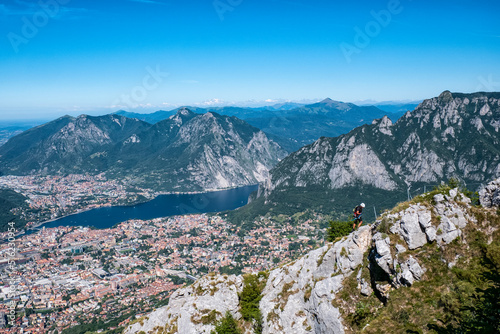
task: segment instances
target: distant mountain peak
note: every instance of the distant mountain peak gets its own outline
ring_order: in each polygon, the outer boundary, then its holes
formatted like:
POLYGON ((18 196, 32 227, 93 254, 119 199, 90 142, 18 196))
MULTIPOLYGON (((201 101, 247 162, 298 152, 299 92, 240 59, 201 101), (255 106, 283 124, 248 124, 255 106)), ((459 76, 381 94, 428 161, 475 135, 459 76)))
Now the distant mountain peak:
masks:
POLYGON ((442 102, 447 102, 453 99, 453 97, 452 93, 448 90, 446 90, 439 95, 438 100, 442 102))
POLYGON ((197 114, 193 112, 189 109, 185 107, 181 107, 183 108, 178 109, 176 113, 168 118, 168 120, 173 121, 178 125, 176 126, 180 126, 184 124, 188 121, 195 117, 197 114))
POLYGON ((322 105, 326 105, 328 107, 333 107, 341 109, 345 109, 346 108, 351 104, 343 102, 334 100, 331 99, 331 98, 327 98, 318 103, 318 104, 322 105))
POLYGON ((58 118, 60 120, 64 119, 68 119, 72 120, 76 118, 75 117, 70 115, 65 115, 58 118))
POLYGON ((183 108, 180 108, 177 112, 178 115, 182 115, 185 116, 189 115, 194 114, 191 110, 186 107, 181 107, 183 108))

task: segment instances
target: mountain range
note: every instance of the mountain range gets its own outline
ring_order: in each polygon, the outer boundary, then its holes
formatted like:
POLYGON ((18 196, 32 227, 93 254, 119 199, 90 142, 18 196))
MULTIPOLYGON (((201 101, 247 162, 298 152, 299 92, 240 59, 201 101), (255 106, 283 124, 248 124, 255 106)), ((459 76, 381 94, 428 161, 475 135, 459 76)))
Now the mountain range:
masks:
MULTIPOLYGON (((374 119, 387 115, 395 121, 409 109, 400 110, 402 105, 389 112, 380 109, 374 106, 358 106, 354 104, 341 102, 327 98, 320 102, 308 105, 290 103, 260 108, 222 107, 204 109, 188 107, 192 111, 198 113, 215 112, 222 115, 235 116, 262 130, 272 139, 278 143, 289 152, 295 151, 303 146, 311 143, 321 136, 337 136, 345 133, 360 125, 369 123, 374 119)), ((159 111, 149 114, 141 114, 118 111, 118 115, 139 119, 152 124, 169 117, 179 109, 171 111, 159 111)))
MULTIPOLYGON (((373 121, 372 124, 360 126, 348 133, 337 137, 323 137, 286 157, 270 173, 270 177, 259 191, 260 198, 234 213, 241 221, 272 210, 274 214, 290 214, 312 208, 322 211, 350 212, 352 207, 361 202, 366 202, 378 209, 387 208, 407 197, 411 191, 423 191, 425 186, 431 187, 451 178, 457 178, 474 189, 500 175, 500 93, 485 93, 463 94, 446 91, 437 97, 423 101, 414 111, 408 112, 395 123, 386 117, 373 121)), ((372 209, 365 214, 370 219, 374 218, 372 209)))
POLYGON ((176 114, 153 125, 137 119, 114 115, 94 117, 83 115, 76 118, 67 116, 29 130, 11 139, 4 145, 0 147, 0 172, 4 174, 23 175, 34 174, 105 173, 112 178, 120 178, 137 185, 146 186, 153 189, 186 191, 223 188, 252 184, 264 181, 267 177, 269 169, 286 156, 286 152, 276 143, 268 139, 263 132, 239 119, 210 112, 203 114, 197 114, 187 109, 180 109, 176 114))
MULTIPOLYGON (((116 114, 94 117, 83 115, 76 118, 67 116, 26 131, 12 138, 0 148, 0 173, 18 175, 36 174, 105 173, 110 177, 124 180, 128 183, 153 189, 186 191, 222 188, 234 186, 262 183, 257 197, 246 207, 231 213, 238 221, 249 220, 266 213, 291 215, 310 209, 342 216, 360 201, 374 206, 364 214, 371 220, 376 212, 441 182, 455 177, 474 188, 500 175, 500 93, 482 93, 464 94, 445 91, 438 97, 425 100, 413 111, 408 111, 394 124, 389 117, 384 116, 338 137, 322 137, 287 156, 278 139, 289 135, 296 144, 315 138, 319 134, 301 131, 309 126, 336 132, 339 124, 367 123, 369 115, 381 115, 376 107, 363 107, 326 99, 318 103, 280 111, 280 117, 247 121, 260 124, 261 130, 236 117, 212 112, 195 113, 187 108, 178 109, 175 114, 154 124, 116 114)), ((223 110, 248 116, 259 111, 232 107, 223 110)))

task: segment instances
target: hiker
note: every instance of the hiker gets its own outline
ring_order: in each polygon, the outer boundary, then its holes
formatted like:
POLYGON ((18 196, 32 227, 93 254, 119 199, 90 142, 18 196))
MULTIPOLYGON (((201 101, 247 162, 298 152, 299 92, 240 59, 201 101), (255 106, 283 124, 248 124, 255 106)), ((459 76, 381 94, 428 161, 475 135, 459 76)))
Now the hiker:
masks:
POLYGON ((356 228, 356 222, 359 222, 358 227, 359 228, 362 224, 362 211, 366 204, 362 203, 361 204, 354 208, 353 212, 354 218, 353 230, 357 229, 356 228))

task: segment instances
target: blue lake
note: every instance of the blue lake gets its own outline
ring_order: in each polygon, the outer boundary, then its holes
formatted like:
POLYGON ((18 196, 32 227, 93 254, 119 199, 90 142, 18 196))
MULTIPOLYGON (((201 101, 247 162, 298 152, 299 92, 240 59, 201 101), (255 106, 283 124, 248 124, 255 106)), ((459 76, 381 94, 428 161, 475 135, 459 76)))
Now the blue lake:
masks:
POLYGON ((190 214, 217 212, 231 210, 238 208, 247 204, 248 200, 250 194, 258 189, 258 185, 253 185, 227 190, 213 192, 194 194, 175 194, 161 195, 150 201, 133 206, 121 206, 105 207, 91 210, 60 218, 43 224, 39 228, 43 227, 50 228, 62 226, 93 226, 100 229, 109 228, 119 223, 132 219, 148 220, 161 217, 190 214))

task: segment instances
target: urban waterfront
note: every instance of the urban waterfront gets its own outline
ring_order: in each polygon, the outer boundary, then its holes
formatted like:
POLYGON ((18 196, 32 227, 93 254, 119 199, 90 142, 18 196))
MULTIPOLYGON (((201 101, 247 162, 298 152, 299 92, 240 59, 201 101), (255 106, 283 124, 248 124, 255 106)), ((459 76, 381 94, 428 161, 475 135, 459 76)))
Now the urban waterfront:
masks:
POLYGON ((133 219, 148 220, 156 218, 178 215, 207 213, 224 211, 236 209, 247 204, 250 194, 258 189, 258 185, 252 185, 226 190, 202 193, 184 194, 174 194, 160 195, 151 201, 131 206, 119 206, 103 207, 70 215, 42 224, 37 228, 50 228, 64 226, 90 226, 101 229, 105 228, 109 228, 119 223, 133 219))

